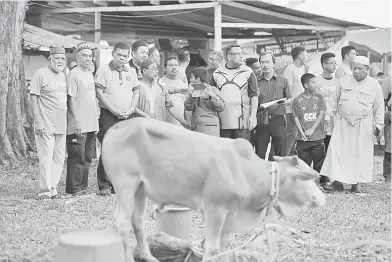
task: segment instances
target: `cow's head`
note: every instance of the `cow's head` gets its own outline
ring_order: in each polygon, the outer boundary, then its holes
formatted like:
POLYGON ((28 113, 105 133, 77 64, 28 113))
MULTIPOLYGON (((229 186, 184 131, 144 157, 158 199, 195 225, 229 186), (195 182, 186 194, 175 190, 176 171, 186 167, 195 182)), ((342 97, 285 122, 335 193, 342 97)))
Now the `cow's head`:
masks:
POLYGON ((273 158, 278 162, 280 170, 280 187, 278 199, 278 208, 281 213, 286 216, 291 216, 296 214, 304 204, 311 203, 313 207, 321 206, 325 204, 326 200, 325 194, 320 190, 315 181, 319 176, 319 173, 311 168, 303 161, 296 156, 279 157, 277 156, 273 158))

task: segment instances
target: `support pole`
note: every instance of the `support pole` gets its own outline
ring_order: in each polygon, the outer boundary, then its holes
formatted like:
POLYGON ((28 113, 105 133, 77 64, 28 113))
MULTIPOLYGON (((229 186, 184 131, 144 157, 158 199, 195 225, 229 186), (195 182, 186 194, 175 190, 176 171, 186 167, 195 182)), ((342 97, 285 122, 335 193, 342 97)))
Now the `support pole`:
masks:
POLYGON ((221 25, 222 21, 222 3, 220 3, 214 7, 214 30, 215 28, 214 35, 215 39, 214 40, 214 49, 217 50, 221 50, 222 48, 222 29, 221 25))
POLYGON ((328 44, 318 31, 315 31, 315 33, 320 40, 324 45, 327 50, 329 47, 329 45, 328 44))
MULTIPOLYGON (((101 36, 101 12, 95 12, 95 26, 94 41, 95 43, 100 44, 101 36)), ((98 68, 100 67, 100 50, 98 49, 97 48, 94 52, 97 69, 98 68)))

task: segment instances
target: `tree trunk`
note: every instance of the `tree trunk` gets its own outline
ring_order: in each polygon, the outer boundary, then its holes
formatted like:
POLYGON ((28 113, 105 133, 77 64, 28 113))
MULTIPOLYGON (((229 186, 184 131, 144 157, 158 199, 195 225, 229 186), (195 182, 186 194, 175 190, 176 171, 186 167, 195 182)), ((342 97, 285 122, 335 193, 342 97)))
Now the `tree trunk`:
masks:
POLYGON ((0 99, 0 164, 5 164, 15 160, 21 160, 27 157, 32 149, 32 141, 33 137, 31 132, 32 124, 28 93, 25 82, 22 54, 22 35, 27 5, 27 0, 20 0, 18 1, 0 1, 0 99))

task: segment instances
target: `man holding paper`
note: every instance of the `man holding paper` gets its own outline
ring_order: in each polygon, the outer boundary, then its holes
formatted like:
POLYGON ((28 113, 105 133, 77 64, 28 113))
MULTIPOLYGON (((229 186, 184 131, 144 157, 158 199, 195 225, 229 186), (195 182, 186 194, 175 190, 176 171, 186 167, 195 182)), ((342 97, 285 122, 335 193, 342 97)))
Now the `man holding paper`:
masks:
POLYGON ((286 123, 285 116, 286 112, 285 107, 288 103, 287 98, 291 98, 289 91, 289 82, 285 77, 278 75, 274 72, 275 58, 271 53, 261 53, 259 59, 262 70, 262 74, 258 77, 259 97, 259 106, 257 114, 257 124, 255 138, 255 142, 256 154, 261 158, 265 159, 265 157, 270 137, 272 137, 272 144, 275 151, 275 155, 280 156, 285 156, 286 140, 286 123))

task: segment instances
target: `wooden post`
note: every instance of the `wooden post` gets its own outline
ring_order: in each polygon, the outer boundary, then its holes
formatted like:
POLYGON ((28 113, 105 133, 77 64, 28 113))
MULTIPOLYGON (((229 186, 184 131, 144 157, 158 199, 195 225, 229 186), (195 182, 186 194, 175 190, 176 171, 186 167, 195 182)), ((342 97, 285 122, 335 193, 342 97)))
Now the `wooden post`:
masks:
POLYGON ((214 30, 215 28, 214 35, 214 49, 217 50, 221 50, 222 48, 222 29, 221 25, 222 21, 222 4, 220 3, 214 7, 214 30))
MULTIPOLYGON (((95 28, 94 39, 95 43, 100 44, 101 36, 101 12, 95 12, 95 28)), ((96 49, 94 53, 95 56, 96 66, 98 69, 100 66, 100 50, 98 49, 96 49)))

